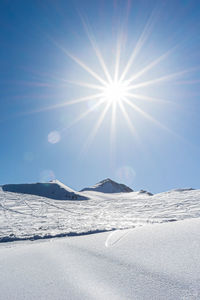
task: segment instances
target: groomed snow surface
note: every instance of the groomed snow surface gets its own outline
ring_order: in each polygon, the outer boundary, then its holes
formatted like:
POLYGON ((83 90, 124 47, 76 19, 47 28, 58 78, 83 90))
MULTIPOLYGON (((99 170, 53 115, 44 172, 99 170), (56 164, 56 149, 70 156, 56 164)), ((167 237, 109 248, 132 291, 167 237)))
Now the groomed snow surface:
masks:
MULTIPOLYGON (((125 193, 105 193, 94 191, 77 192, 69 191, 89 200, 59 200, 28 194, 6 192, 0 189, 0 299, 29 299, 82 299, 112 300, 141 299, 200 299, 200 190, 180 189, 158 194, 152 196, 142 191, 125 193), (88 234, 102 231, 106 232, 95 234, 88 234), (71 236, 81 234, 85 236, 71 236), (61 239, 56 237, 67 236, 61 239), (46 239, 53 236, 55 239, 46 239)), ((57 191, 63 193, 61 183, 56 182, 60 187, 57 191)))
POLYGON ((193 219, 176 222, 144 226, 123 231, 117 231, 78 237, 71 237, 32 242, 1 243, 0 248, 0 275, 1 299, 8 300, 13 299, 17 300, 28 299, 60 299, 90 300, 95 299, 99 300, 158 299, 196 299, 200 299, 200 236, 199 231, 200 219, 193 219))

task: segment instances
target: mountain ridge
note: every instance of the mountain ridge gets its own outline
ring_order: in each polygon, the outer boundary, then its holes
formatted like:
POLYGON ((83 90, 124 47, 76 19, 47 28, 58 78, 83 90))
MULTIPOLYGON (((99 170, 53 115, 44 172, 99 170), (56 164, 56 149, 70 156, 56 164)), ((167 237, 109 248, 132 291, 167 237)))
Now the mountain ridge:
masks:
POLYGON ((109 179, 111 178, 107 178, 103 180, 102 180, 94 185, 92 186, 81 189, 80 192, 91 191, 93 191, 105 193, 126 193, 133 192, 133 190, 129 187, 124 184, 118 183, 113 180, 109 179))
POLYGON ((6 184, 2 186, 2 190, 7 192, 11 192, 23 194, 27 194, 45 197, 50 198, 56 200, 87 200, 88 198, 75 191, 58 180, 52 180, 52 181, 41 183, 34 183, 12 184, 6 184))

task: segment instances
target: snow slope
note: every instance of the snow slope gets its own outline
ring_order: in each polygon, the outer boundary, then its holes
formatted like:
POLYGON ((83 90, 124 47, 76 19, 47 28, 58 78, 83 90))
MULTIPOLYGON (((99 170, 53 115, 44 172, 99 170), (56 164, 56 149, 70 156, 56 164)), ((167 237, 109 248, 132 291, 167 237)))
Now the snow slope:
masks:
POLYGON ((57 180, 52 180, 52 181, 45 183, 41 183, 21 184, 11 184, 3 185, 2 187, 3 191, 15 192, 16 193, 29 194, 50 198, 60 200, 86 200, 87 198, 80 193, 76 192, 70 188, 59 181, 57 180))
POLYGON ((93 191, 105 193, 124 193, 133 192, 133 190, 127 186, 123 184, 120 184, 108 178, 104 180, 103 180, 91 187, 87 187, 81 190, 81 192, 86 191, 93 191))
POLYGON ((200 217, 200 190, 175 190, 150 196, 139 192, 113 194, 90 191, 82 193, 90 200, 76 201, 61 201, 48 198, 25 194, 5 192, 0 189, 0 242, 28 239, 35 239, 49 237, 63 236, 73 234, 81 234, 91 232, 107 231, 107 230, 132 228, 147 224, 162 223, 200 217))
POLYGON ((170 223, 149 225, 129 230, 98 234, 80 237, 57 239, 43 241, 2 244, 0 246, 0 264, 1 274, 0 278, 1 298, 5 300, 13 299, 18 300, 27 299, 31 300, 36 299, 63 300, 67 299, 74 300, 152 300, 157 299, 196 300, 200 299, 200 236, 199 232, 200 218, 170 223))

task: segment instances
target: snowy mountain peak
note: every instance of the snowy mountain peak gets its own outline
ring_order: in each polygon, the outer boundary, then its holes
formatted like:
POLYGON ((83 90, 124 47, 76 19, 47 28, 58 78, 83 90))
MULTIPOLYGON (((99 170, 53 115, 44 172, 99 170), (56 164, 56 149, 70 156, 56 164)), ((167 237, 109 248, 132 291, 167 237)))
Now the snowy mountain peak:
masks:
POLYGON ((88 198, 75 191, 57 180, 51 180, 50 182, 44 183, 46 182, 40 183, 35 183, 15 184, 7 184, 2 186, 3 191, 7 192, 11 192, 24 194, 28 194, 45 197, 50 198, 57 200, 84 200, 88 199, 88 198))
POLYGON ((114 181, 109 178, 108 178, 101 181, 93 186, 89 187, 87 187, 81 190, 81 192, 86 191, 93 191, 105 193, 124 193, 133 192, 133 190, 127 186, 123 184, 118 183, 114 181))
POLYGON ((99 182, 100 183, 105 184, 103 183, 112 182, 117 183, 115 182, 109 178, 107 178, 99 182))

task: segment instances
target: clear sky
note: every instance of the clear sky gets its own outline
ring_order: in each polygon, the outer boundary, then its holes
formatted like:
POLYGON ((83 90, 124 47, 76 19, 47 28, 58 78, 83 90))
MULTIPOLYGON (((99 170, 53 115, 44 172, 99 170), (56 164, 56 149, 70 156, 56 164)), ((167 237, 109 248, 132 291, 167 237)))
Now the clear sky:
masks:
POLYGON ((136 190, 145 189, 154 192, 159 192, 181 187, 189 187, 200 188, 200 102, 200 2, 191 0, 169 1, 140 0, 136 1, 127 0, 76 0, 60 1, 46 0, 42 1, 0 0, 0 7, 0 146, 0 184, 44 181, 56 178, 75 189, 80 189, 108 177, 126 184, 136 190))

